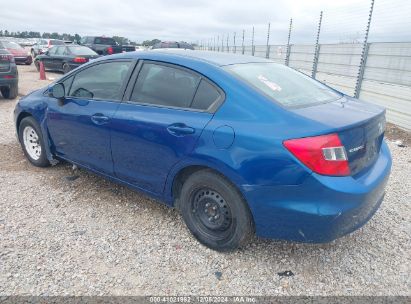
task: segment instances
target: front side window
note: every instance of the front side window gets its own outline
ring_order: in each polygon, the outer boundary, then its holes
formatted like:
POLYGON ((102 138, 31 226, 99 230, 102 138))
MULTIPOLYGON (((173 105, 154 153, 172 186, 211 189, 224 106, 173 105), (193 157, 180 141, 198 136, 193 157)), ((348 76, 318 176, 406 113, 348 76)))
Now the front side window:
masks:
POLYGON ((131 97, 131 101, 171 107, 189 108, 196 92, 200 77, 187 71, 169 66, 149 63, 145 63, 141 69, 131 97))
POLYGON ((252 63, 228 65, 224 67, 227 71, 240 78, 248 84, 277 102, 287 107, 293 107, 308 106, 316 104, 330 102, 339 99, 342 95, 334 91, 317 81, 305 75, 285 66, 268 62, 266 63, 252 63))
POLYGON ((133 63, 130 61, 117 61, 115 62, 107 62, 95 65, 79 72, 76 74, 69 93, 68 95, 72 97, 91 99, 120 100, 122 99, 122 88, 131 67, 133 63))

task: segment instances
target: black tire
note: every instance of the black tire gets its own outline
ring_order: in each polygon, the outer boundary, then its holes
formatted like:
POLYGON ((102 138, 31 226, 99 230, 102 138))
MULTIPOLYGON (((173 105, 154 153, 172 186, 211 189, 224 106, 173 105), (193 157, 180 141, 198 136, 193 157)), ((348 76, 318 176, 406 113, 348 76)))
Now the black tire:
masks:
POLYGON ((4 98, 9 99, 14 99, 17 97, 18 93, 18 84, 14 84, 9 87, 4 87, 0 89, 1 93, 2 94, 4 98))
POLYGON ((18 136, 19 134, 19 140, 22 147, 24 153, 27 158, 34 166, 41 167, 46 167, 50 165, 50 163, 46 157, 45 146, 43 138, 40 127, 36 121, 33 117, 26 117, 20 122, 18 136), (39 144, 41 148, 41 151, 38 159, 33 158, 28 151, 26 146, 24 142, 23 136, 24 132, 27 127, 33 128, 35 132, 38 137, 37 144, 39 144))
POLYGON ((66 63, 64 63, 62 69, 63 69, 63 73, 66 74, 71 71, 71 70, 70 66, 66 63))
POLYGON ((222 176, 210 170, 206 169, 194 173, 186 180, 182 188, 178 207, 179 207, 187 227, 199 242, 212 249, 219 251, 230 251, 242 247, 248 243, 254 233, 254 227, 251 214, 247 204, 237 189, 228 181, 222 176))
POLYGON ((31 55, 33 59, 34 60, 36 56, 34 50, 31 50, 31 55))

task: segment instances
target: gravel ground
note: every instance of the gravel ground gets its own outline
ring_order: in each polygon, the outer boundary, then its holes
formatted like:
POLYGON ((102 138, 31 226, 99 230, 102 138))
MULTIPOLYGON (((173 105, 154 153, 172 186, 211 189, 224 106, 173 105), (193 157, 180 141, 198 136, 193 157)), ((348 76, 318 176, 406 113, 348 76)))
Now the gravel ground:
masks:
MULTIPOLYGON (((185 294, 224 295, 411 295, 410 264, 411 202, 411 147, 399 147, 389 141, 394 161, 392 174, 383 205, 369 223, 354 233, 328 244, 312 245, 256 239, 246 248, 230 253, 217 253, 202 246, 190 235, 178 213, 140 194, 83 171, 73 173, 68 163, 45 169, 35 168, 26 161, 14 133, 12 114, 16 100, 0 100, 0 125, 2 132, 0 145, 0 295, 181 295, 185 294), (280 276, 283 271, 291 271, 293 276, 280 276), (79 176, 74 180, 67 178, 74 174, 79 176)), ((20 66, 20 93, 24 94, 37 87, 44 85, 47 81, 39 81, 34 67, 20 66)), ((49 78, 61 75, 48 73, 49 78)))

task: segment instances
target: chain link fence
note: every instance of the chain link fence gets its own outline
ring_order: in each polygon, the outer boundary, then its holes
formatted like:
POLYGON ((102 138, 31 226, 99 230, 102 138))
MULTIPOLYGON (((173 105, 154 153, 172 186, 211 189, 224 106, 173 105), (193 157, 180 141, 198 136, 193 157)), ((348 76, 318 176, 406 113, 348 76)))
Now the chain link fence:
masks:
POLYGON ((289 66, 317 79, 344 93, 382 106, 387 109, 387 120, 405 129, 411 130, 411 17, 411 4, 402 0, 372 0, 359 3, 352 7, 340 8, 319 12, 317 16, 309 12, 300 19, 290 19, 287 24, 272 23, 256 25, 250 28, 231 33, 225 33, 199 42, 198 49, 247 55, 267 58, 275 62, 289 66))

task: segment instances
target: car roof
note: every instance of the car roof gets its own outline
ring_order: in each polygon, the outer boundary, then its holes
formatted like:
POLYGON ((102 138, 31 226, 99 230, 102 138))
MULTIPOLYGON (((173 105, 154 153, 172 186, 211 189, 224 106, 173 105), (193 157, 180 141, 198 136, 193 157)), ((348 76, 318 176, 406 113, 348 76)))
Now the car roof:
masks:
POLYGON ((132 57, 136 59, 149 59, 156 60, 160 59, 173 61, 173 59, 179 59, 183 58, 188 59, 194 61, 200 61, 208 63, 213 65, 220 66, 230 65, 234 64, 255 63, 260 63, 274 62, 264 58, 262 58, 251 56, 228 53, 209 51, 188 50, 182 49, 157 49, 143 52, 134 52, 122 53, 110 56, 112 58, 128 58, 132 57))

